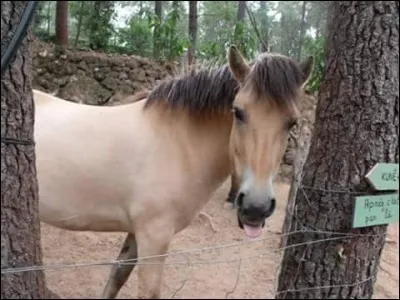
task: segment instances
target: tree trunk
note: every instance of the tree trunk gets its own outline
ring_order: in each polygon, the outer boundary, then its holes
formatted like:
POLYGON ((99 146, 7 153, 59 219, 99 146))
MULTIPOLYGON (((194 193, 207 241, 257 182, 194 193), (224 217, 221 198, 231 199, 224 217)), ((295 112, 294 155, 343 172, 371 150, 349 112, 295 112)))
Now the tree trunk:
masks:
MULTIPOLYGON (((159 59, 161 50, 160 47, 160 25, 159 26, 158 24, 154 26, 153 39, 153 55, 154 59, 159 59)), ((155 1, 155 14, 157 17, 159 22, 161 25, 162 19, 162 1, 155 1)))
POLYGON ((302 46, 304 38, 305 32, 305 28, 306 24, 305 21, 306 7, 307 3, 308 2, 304 1, 302 3, 302 11, 300 28, 299 39, 297 58, 298 61, 302 60, 301 59, 301 54, 302 46))
MULTIPOLYGON (((308 153, 311 141, 312 134, 313 128, 313 124, 315 120, 315 115, 311 116, 306 112, 305 113, 298 122, 298 134, 295 140, 296 148, 296 155, 293 164, 292 182, 287 202, 286 210, 285 219, 283 224, 282 233, 288 233, 291 226, 292 220, 293 215, 295 210, 295 202, 297 194, 299 191, 298 186, 301 181, 303 174, 304 169, 303 169, 308 153)), ((281 239, 280 247, 285 247, 288 236, 284 234, 281 239)), ((309 100, 305 99, 312 96, 304 96, 304 102, 309 100)), ((306 109, 311 110, 308 106, 306 109)))
POLYGON ((83 18, 83 14, 85 3, 84 1, 81 1, 80 4, 79 19, 78 17, 77 31, 75 39, 75 46, 76 48, 79 42, 79 39, 81 31, 82 24, 83 18))
POLYGON ((190 45, 188 51, 188 64, 190 70, 191 66, 195 63, 195 56, 197 37, 197 1, 189 1, 189 37, 190 45))
MULTIPOLYGON (((27 33, 4 75, 1 81, 1 207, 1 268, 4 269, 37 265, 42 265, 42 258, 40 234, 40 224, 38 214, 38 189, 36 176, 35 153, 34 144, 22 145, 6 139, 33 140, 34 108, 31 82, 32 78, 32 60, 30 54, 30 47, 32 40, 31 25, 27 33)), ((43 299, 46 295, 44 271, 32 271, 1 274, 1 299, 43 299)), ((15 30, 27 5, 28 1, 1 1, 1 37, 2 41, 15 30)))
POLYGON ((50 37, 51 27, 51 1, 48 2, 47 15, 47 27, 48 37, 50 37))
POLYGON ((289 54, 289 49, 287 41, 288 38, 286 36, 287 20, 287 16, 285 12, 283 10, 281 13, 280 27, 281 39, 281 50, 280 52, 284 55, 288 56, 289 54))
POLYGON ((372 296, 381 254, 384 244, 387 225, 358 228, 352 229, 352 216, 356 193, 373 193, 372 189, 365 180, 365 176, 377 162, 398 163, 399 97, 398 76, 399 69, 398 28, 399 9, 395 1, 360 1, 346 2, 330 2, 326 72, 321 87, 316 113, 316 123, 300 187, 305 192, 297 193, 295 209, 290 228, 291 232, 304 229, 309 231, 288 235, 286 250, 283 257, 276 298, 295 299, 368 299, 372 296), (340 235, 327 232, 349 233, 353 236, 340 235))
MULTIPOLYGON (((169 38, 169 50, 168 59, 169 61, 173 61, 176 58, 173 52, 174 44, 176 39, 178 22, 177 21, 172 29, 171 27, 171 30, 169 38)), ((178 13, 179 13, 179 1, 172 1, 172 11, 178 13)))
POLYGON ((239 50, 246 56, 246 48, 243 42, 244 23, 246 7, 246 1, 238 1, 238 6, 236 20, 236 24, 234 32, 234 41, 239 50))
POLYGON ((101 38, 99 38, 99 19, 101 7, 101 1, 90 1, 90 6, 91 12, 89 22, 89 48, 95 51, 101 48, 101 41, 100 43, 101 38))
POLYGON ((316 38, 317 40, 320 36, 320 26, 321 20, 319 17, 316 22, 316 38))
POLYGON ((263 43, 260 43, 260 51, 263 52, 267 52, 268 50, 269 36, 269 25, 268 14, 267 5, 268 1, 260 1, 261 22, 261 31, 262 33, 263 43))
POLYGON ((179 7, 179 1, 172 1, 172 9, 177 10, 179 7))
POLYGON ((140 20, 143 16, 144 11, 143 6, 143 2, 141 1, 139 1, 139 10, 138 14, 140 18, 140 20))
POLYGON ((68 44, 68 1, 57 1, 56 6, 56 41, 58 45, 63 46, 67 46, 68 44))

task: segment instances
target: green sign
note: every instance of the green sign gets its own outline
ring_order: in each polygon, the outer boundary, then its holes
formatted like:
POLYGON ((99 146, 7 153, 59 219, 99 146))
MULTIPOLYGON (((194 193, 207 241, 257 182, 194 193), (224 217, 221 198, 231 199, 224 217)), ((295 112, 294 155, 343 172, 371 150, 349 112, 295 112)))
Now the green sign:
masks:
POLYGON ((375 190, 399 190, 399 165, 392 163, 378 163, 372 168, 366 176, 367 180, 375 190))
POLYGON ((399 193, 382 195, 370 196, 366 196, 356 197, 355 205, 353 215, 353 228, 364 227, 393 223, 399 220, 399 193))

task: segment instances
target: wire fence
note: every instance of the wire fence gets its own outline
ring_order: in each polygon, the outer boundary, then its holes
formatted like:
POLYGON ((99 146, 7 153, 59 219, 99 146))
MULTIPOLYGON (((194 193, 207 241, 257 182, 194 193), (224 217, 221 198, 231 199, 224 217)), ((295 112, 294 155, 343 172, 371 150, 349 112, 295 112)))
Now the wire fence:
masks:
MULTIPOLYGON (((167 253, 162 255, 148 256, 134 259, 103 261, 97 261, 78 263, 62 264, 42 265, 1 269, 1 274, 11 274, 25 272, 61 270, 76 268, 118 265, 116 266, 137 265, 152 265, 156 264, 189 266, 202 265, 213 265, 238 262, 237 278, 234 286, 231 290, 226 292, 226 299, 230 295, 234 293, 240 280, 242 262, 248 260, 256 258, 261 258, 267 255, 285 251, 287 249, 315 244, 341 240, 358 237, 373 237, 384 236, 387 234, 368 234, 341 232, 330 231, 310 229, 303 225, 301 230, 297 230, 289 233, 277 234, 269 237, 218 245, 214 246, 184 250, 167 253), (279 237, 295 235, 296 234, 330 235, 330 237, 321 238, 309 241, 266 250, 258 253, 237 258, 224 259, 196 260, 191 260, 186 257, 185 261, 157 262, 153 262, 148 260, 161 257, 165 258, 174 256, 218 250, 243 246, 259 242, 268 241, 279 237)), ((278 295, 289 292, 295 292, 308 290, 348 287, 353 287, 367 282, 373 279, 373 277, 366 278, 356 282, 348 283, 344 283, 340 285, 318 286, 299 289, 290 289, 283 291, 277 291, 278 272, 276 271, 273 295, 278 295)), ((174 291, 171 298, 175 298, 178 293, 183 289, 188 279, 185 279, 178 289, 174 291)), ((279 265, 277 271, 280 267, 279 265)))
MULTIPOLYGON (((8 268, 1 268, 1 275, 19 273, 23 272, 48 271, 72 269, 89 267, 108 266, 147 265, 164 264, 162 265, 177 266, 216 265, 231 263, 238 263, 237 277, 234 285, 232 289, 226 292, 225 299, 234 293, 239 283, 242 270, 242 262, 257 258, 262 258, 267 255, 281 253, 288 249, 335 241, 339 241, 352 238, 358 238, 385 237, 386 233, 371 234, 330 231, 313 228, 302 223, 296 215, 295 202, 293 202, 294 205, 285 213, 296 220, 296 227, 301 229, 285 233, 276 233, 268 237, 249 240, 206 247, 171 252, 161 255, 148 256, 132 259, 120 260, 94 261, 78 263, 66 263, 8 268), (222 259, 202 259, 190 260, 187 256, 188 254, 210 252, 215 250, 219 250, 244 246, 259 242, 275 240, 277 238, 288 237, 297 234, 310 234, 321 237, 305 242, 285 245, 283 246, 236 258, 222 259), (166 258, 179 255, 183 255, 185 259, 181 261, 167 261, 166 258), (151 259, 164 258, 162 262, 151 261, 151 259)), ((272 294, 276 296, 286 293, 293 292, 299 292, 309 290, 327 289, 349 287, 357 286, 373 280, 373 276, 361 279, 355 282, 349 282, 338 285, 314 286, 297 289, 289 289, 278 292, 278 280, 281 264, 278 264, 275 275, 272 294)), ((299 185, 302 179, 296 176, 292 183, 297 186, 297 193, 302 192, 307 202, 311 202, 305 190, 318 191, 324 193, 334 193, 354 195, 364 195, 364 192, 358 192, 347 190, 337 190, 321 189, 299 185)), ((179 288, 174 291, 171 298, 175 298, 178 293, 184 288, 188 280, 185 278, 179 288)), ((296 278, 299 274, 301 263, 299 263, 296 278)), ((308 247, 306 247, 303 254, 303 260, 308 247)), ((397 252, 399 245, 397 239, 397 252)))
POLYGON ((17 273, 35 271, 43 271, 63 269, 83 267, 102 266, 116 265, 120 266, 129 265, 152 265, 156 264, 171 265, 188 265, 211 264, 218 264, 241 261, 263 256, 269 254, 283 251, 287 249, 329 241, 339 240, 354 237, 375 237, 385 235, 383 234, 356 234, 309 230, 299 230, 286 234, 282 234, 278 236, 291 235, 301 233, 328 234, 340 235, 339 237, 335 237, 322 239, 300 243, 265 251, 245 257, 222 260, 173 262, 146 262, 146 260, 163 257, 170 257, 175 255, 179 255, 220 249, 225 248, 235 247, 256 242, 271 240, 273 237, 257 239, 229 244, 219 245, 212 247, 198 248, 173 252, 161 255, 148 256, 134 259, 91 262, 82 263, 62 264, 9 268, 1 269, 1 274, 17 273))

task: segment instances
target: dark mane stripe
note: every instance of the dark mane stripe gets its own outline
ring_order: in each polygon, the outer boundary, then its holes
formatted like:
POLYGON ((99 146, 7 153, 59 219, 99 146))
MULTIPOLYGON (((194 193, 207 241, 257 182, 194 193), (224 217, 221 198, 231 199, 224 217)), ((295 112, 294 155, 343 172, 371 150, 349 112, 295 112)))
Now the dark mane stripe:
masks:
POLYGON ((226 111, 231 107, 239 86, 237 82, 232 75, 228 66, 223 66, 218 68, 206 69, 201 70, 187 74, 180 78, 168 79, 161 82, 149 95, 145 104, 145 109, 153 104, 162 102, 167 103, 169 107, 176 109, 186 109, 195 114, 208 112, 213 113, 218 113, 226 111))
MULTIPOLYGON (((239 84, 235 79, 230 71, 229 67, 226 65, 220 67, 196 71, 179 78, 167 79, 163 81, 151 91, 147 98, 144 109, 158 103, 165 103, 169 107, 175 109, 183 109, 195 114, 210 113, 221 113, 231 109, 232 104, 239 88, 239 84)), ((274 102, 279 105, 289 106, 296 100, 299 87, 303 81, 303 74, 295 61, 285 56, 270 54, 262 54, 255 60, 250 63, 251 71, 245 81, 244 86, 256 93, 259 99, 266 99, 274 102)))

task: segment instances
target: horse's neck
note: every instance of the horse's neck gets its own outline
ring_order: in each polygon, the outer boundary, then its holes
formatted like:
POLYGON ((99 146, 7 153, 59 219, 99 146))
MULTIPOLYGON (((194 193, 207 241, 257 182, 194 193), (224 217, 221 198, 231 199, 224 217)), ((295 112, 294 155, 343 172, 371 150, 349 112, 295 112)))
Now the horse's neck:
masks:
POLYGON ((205 193, 213 192, 230 174, 229 140, 232 123, 232 119, 230 113, 214 115, 200 118, 178 113, 161 113, 162 117, 158 116, 162 122, 157 122, 161 131, 164 136, 169 135, 169 142, 176 144, 180 156, 179 161, 185 164, 184 168, 189 178, 193 178, 197 183, 199 188, 203 188, 205 193))

